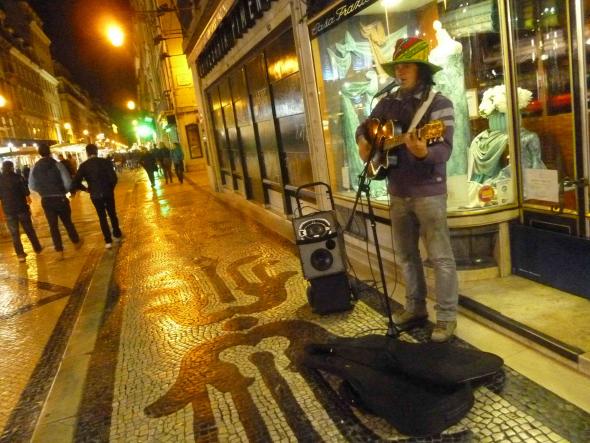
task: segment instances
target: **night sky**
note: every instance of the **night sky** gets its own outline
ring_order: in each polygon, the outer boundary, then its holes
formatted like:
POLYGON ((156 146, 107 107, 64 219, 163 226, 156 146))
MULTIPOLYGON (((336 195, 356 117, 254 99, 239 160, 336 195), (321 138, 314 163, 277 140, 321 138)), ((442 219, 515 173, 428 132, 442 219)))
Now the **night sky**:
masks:
POLYGON ((129 39, 132 30, 131 21, 131 7, 128 0, 27 0, 43 21, 45 32, 52 42, 51 49, 53 57, 69 70, 74 81, 85 89, 112 114, 123 110, 128 99, 136 100, 136 81, 134 75, 134 67, 132 43, 129 39), (114 20, 125 29, 126 37, 125 46, 117 48, 112 46, 106 39, 102 31, 109 20, 114 20))

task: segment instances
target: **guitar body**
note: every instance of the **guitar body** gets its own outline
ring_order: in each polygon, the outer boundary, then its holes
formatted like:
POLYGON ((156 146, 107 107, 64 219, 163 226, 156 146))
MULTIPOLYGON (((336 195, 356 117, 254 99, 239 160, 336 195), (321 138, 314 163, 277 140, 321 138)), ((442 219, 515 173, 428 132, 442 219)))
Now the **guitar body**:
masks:
POLYGON ((369 161, 367 172, 367 178, 378 181, 386 179, 389 167, 395 165, 390 163, 392 152, 383 149, 385 142, 395 136, 399 136, 403 135, 401 124, 398 122, 393 120, 389 120, 384 123, 381 123, 377 120, 373 118, 369 125, 378 125, 379 128, 375 140, 377 144, 377 148, 375 153, 369 161))
MULTIPOLYGON (((392 120, 382 121, 378 119, 369 119, 366 123, 368 139, 375 144, 375 153, 368 162, 367 167, 367 178, 371 180, 381 180, 386 179, 389 166, 395 166, 392 162, 392 157, 390 152, 404 145, 404 135, 401 125, 398 121, 392 120)), ((425 139, 427 143, 442 139, 444 132, 444 123, 440 120, 436 120, 428 123, 421 128, 416 130, 417 136, 421 139, 425 139)))

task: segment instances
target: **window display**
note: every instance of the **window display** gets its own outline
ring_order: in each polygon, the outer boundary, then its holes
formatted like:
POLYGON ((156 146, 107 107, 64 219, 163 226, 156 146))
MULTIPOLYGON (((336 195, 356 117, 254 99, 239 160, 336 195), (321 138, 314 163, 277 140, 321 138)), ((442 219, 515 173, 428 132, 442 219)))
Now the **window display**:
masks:
MULTIPOLYGON (((343 20, 335 20, 332 26, 329 18, 320 18, 317 23, 311 23, 312 41, 325 139, 328 155, 332 188, 341 195, 352 197, 357 188, 358 176, 365 165, 359 157, 355 137, 356 129, 368 116, 381 97, 376 95, 394 80, 385 73, 382 66, 391 60, 395 42, 400 38, 416 36, 428 42, 431 50, 429 61, 443 69, 434 75, 435 89, 452 101, 455 117, 452 154, 447 164, 449 211, 470 211, 484 207, 496 207, 515 203, 515 185, 511 179, 510 150, 506 133, 502 146, 498 145, 493 153, 500 160, 493 171, 487 171, 501 176, 484 178, 481 171, 484 166, 478 159, 482 156, 481 147, 477 142, 472 152, 474 138, 490 128, 490 121, 478 112, 479 103, 487 89, 498 87, 504 89, 504 70, 498 21, 498 12, 494 1, 489 0, 468 2, 399 0, 376 2, 343 20)), ((387 202, 386 183, 373 181, 370 186, 373 197, 378 201, 387 202)))
POLYGON ((511 4, 517 75, 515 84, 532 92, 531 102, 521 113, 521 127, 520 148, 522 161, 523 193, 525 206, 560 212, 575 212, 577 207, 575 186, 568 186, 568 181, 575 177, 575 145, 573 137, 573 124, 570 55, 568 40, 567 1, 513 0, 511 4))

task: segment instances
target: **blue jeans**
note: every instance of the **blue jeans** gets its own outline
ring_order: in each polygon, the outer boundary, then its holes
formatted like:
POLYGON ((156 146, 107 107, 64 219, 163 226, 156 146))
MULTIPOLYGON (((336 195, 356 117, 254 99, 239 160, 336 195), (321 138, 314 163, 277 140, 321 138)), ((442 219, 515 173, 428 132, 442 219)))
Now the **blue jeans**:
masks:
POLYGON ((458 299, 458 285, 455 260, 451 246, 449 230, 447 225, 446 195, 403 198, 390 196, 390 209, 394 246, 397 261, 401 266, 406 281, 406 310, 416 313, 425 312, 427 289, 424 273, 423 264, 418 245, 421 237, 428 253, 428 259, 434 270, 437 320, 452 321, 456 319, 458 299))
POLYGON ((38 253, 42 248, 33 226, 30 212, 23 212, 16 214, 6 214, 6 222, 12 238, 14 248, 17 255, 21 256, 25 255, 24 249, 20 237, 20 232, 19 225, 21 225, 28 238, 33 248, 38 253))

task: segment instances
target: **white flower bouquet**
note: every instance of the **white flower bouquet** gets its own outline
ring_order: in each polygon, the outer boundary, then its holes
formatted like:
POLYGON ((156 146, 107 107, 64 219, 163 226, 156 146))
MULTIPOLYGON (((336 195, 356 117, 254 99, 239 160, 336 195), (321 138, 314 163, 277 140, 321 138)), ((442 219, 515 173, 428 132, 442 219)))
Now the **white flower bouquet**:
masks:
MULTIPOLYGON (((496 112, 506 113, 507 104, 506 101, 506 89, 505 85, 499 85, 488 89, 484 93, 479 108, 480 115, 486 118, 490 116, 492 113, 496 112)), ((532 91, 518 87, 517 89, 518 93, 518 105, 521 110, 527 107, 532 98, 532 91)))

